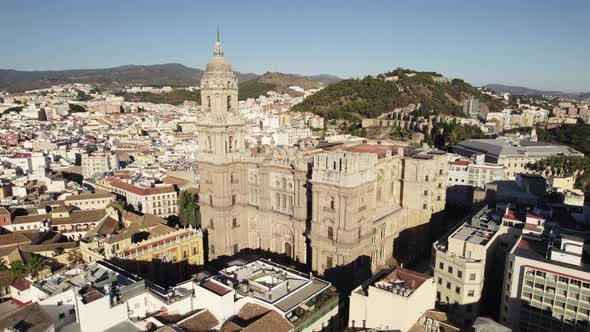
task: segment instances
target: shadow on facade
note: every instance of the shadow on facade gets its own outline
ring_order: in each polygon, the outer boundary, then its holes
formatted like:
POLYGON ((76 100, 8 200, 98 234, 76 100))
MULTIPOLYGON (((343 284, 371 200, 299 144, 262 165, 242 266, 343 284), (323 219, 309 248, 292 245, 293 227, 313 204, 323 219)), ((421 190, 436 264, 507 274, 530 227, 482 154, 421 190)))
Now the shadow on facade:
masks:
POLYGON ((152 261, 126 260, 111 258, 109 262, 125 270, 151 282, 165 288, 176 285, 187 280, 192 279, 194 275, 204 271, 204 266, 191 264, 186 260, 175 262, 167 262, 157 259, 153 259, 152 261))
MULTIPOLYGON (((301 261, 294 260, 286 254, 275 253, 267 250, 246 248, 241 250, 237 254, 230 256, 219 256, 207 263, 207 270, 212 273, 215 273, 235 263, 243 264, 244 263, 249 263, 261 259, 268 259, 274 262, 301 272, 309 272, 308 265, 300 262, 301 261)), ((206 262, 208 258, 208 252, 205 248, 206 262)), ((204 237, 204 247, 207 248, 206 242, 206 237, 204 237)))

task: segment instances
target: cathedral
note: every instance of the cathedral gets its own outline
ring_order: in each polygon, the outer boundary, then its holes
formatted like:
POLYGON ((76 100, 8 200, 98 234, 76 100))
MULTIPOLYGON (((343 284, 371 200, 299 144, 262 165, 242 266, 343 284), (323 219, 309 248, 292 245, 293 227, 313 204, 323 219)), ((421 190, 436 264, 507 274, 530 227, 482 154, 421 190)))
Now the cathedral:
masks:
POLYGON ((246 248, 268 250, 275 253, 287 255, 296 261, 307 264, 315 271, 322 273, 329 269, 354 263, 361 257, 366 258, 372 269, 387 263, 394 253, 394 242, 406 230, 417 229, 428 224, 433 213, 444 210, 447 172, 447 157, 443 152, 425 149, 406 149, 376 144, 340 145, 324 149, 282 148, 270 149, 248 146, 246 139, 249 128, 238 112, 238 82, 229 63, 225 59, 218 35, 213 58, 207 65, 201 81, 201 97, 202 111, 197 120, 198 155, 197 159, 200 182, 200 206, 202 227, 207 230, 209 259, 232 255, 246 248))

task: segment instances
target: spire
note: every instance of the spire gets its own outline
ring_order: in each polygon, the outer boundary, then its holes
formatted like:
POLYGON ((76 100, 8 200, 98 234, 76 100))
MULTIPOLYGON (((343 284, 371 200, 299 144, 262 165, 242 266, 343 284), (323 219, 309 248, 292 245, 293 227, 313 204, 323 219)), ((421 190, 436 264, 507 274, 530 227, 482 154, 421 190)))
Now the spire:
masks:
POLYGON ((214 55, 217 56, 223 56, 223 52, 221 42, 220 43, 220 38, 219 27, 217 27, 217 37, 215 45, 215 50, 214 55))

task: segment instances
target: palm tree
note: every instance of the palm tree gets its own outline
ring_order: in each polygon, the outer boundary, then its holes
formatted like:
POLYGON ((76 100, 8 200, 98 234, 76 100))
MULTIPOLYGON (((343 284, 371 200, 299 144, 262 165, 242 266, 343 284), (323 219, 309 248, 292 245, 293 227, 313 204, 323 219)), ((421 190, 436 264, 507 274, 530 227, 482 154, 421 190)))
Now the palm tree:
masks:
POLYGON ((0 271, 5 271, 9 269, 8 267, 2 258, 0 258, 0 271))
POLYGON ((26 267, 27 271, 31 274, 33 278, 37 277, 38 273, 44 270, 47 265, 45 258, 41 256, 35 255, 34 254, 26 265, 26 267))
POLYGON ((25 264, 21 261, 20 260, 12 263, 9 269, 14 279, 17 279, 21 277, 25 274, 27 270, 25 264))
POLYGON ((77 265, 84 262, 84 261, 83 257, 79 249, 73 249, 75 250, 70 250, 67 255, 67 260, 70 265, 77 265))

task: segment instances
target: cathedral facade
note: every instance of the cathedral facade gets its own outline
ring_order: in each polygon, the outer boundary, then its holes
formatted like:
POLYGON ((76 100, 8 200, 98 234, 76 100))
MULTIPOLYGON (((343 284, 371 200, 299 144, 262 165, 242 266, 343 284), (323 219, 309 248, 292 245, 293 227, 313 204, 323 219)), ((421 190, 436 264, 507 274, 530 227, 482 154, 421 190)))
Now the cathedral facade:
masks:
POLYGON ((331 268, 352 263, 359 257, 368 257, 373 270, 393 256, 394 240, 405 230, 428 224, 432 214, 444 210, 447 172, 447 156, 437 151, 420 150, 405 156, 402 148, 396 151, 366 145, 361 153, 352 148, 331 151, 294 149, 270 149, 248 146, 245 139, 249 129, 238 113, 238 83, 229 63, 224 58, 221 44, 218 38, 213 59, 209 62, 201 82, 202 113, 197 122, 197 135, 199 150, 197 158, 200 181, 200 206, 202 227, 207 230, 209 259, 236 254, 246 248, 267 250, 288 256, 297 261, 309 264, 312 269, 321 273, 331 268))

